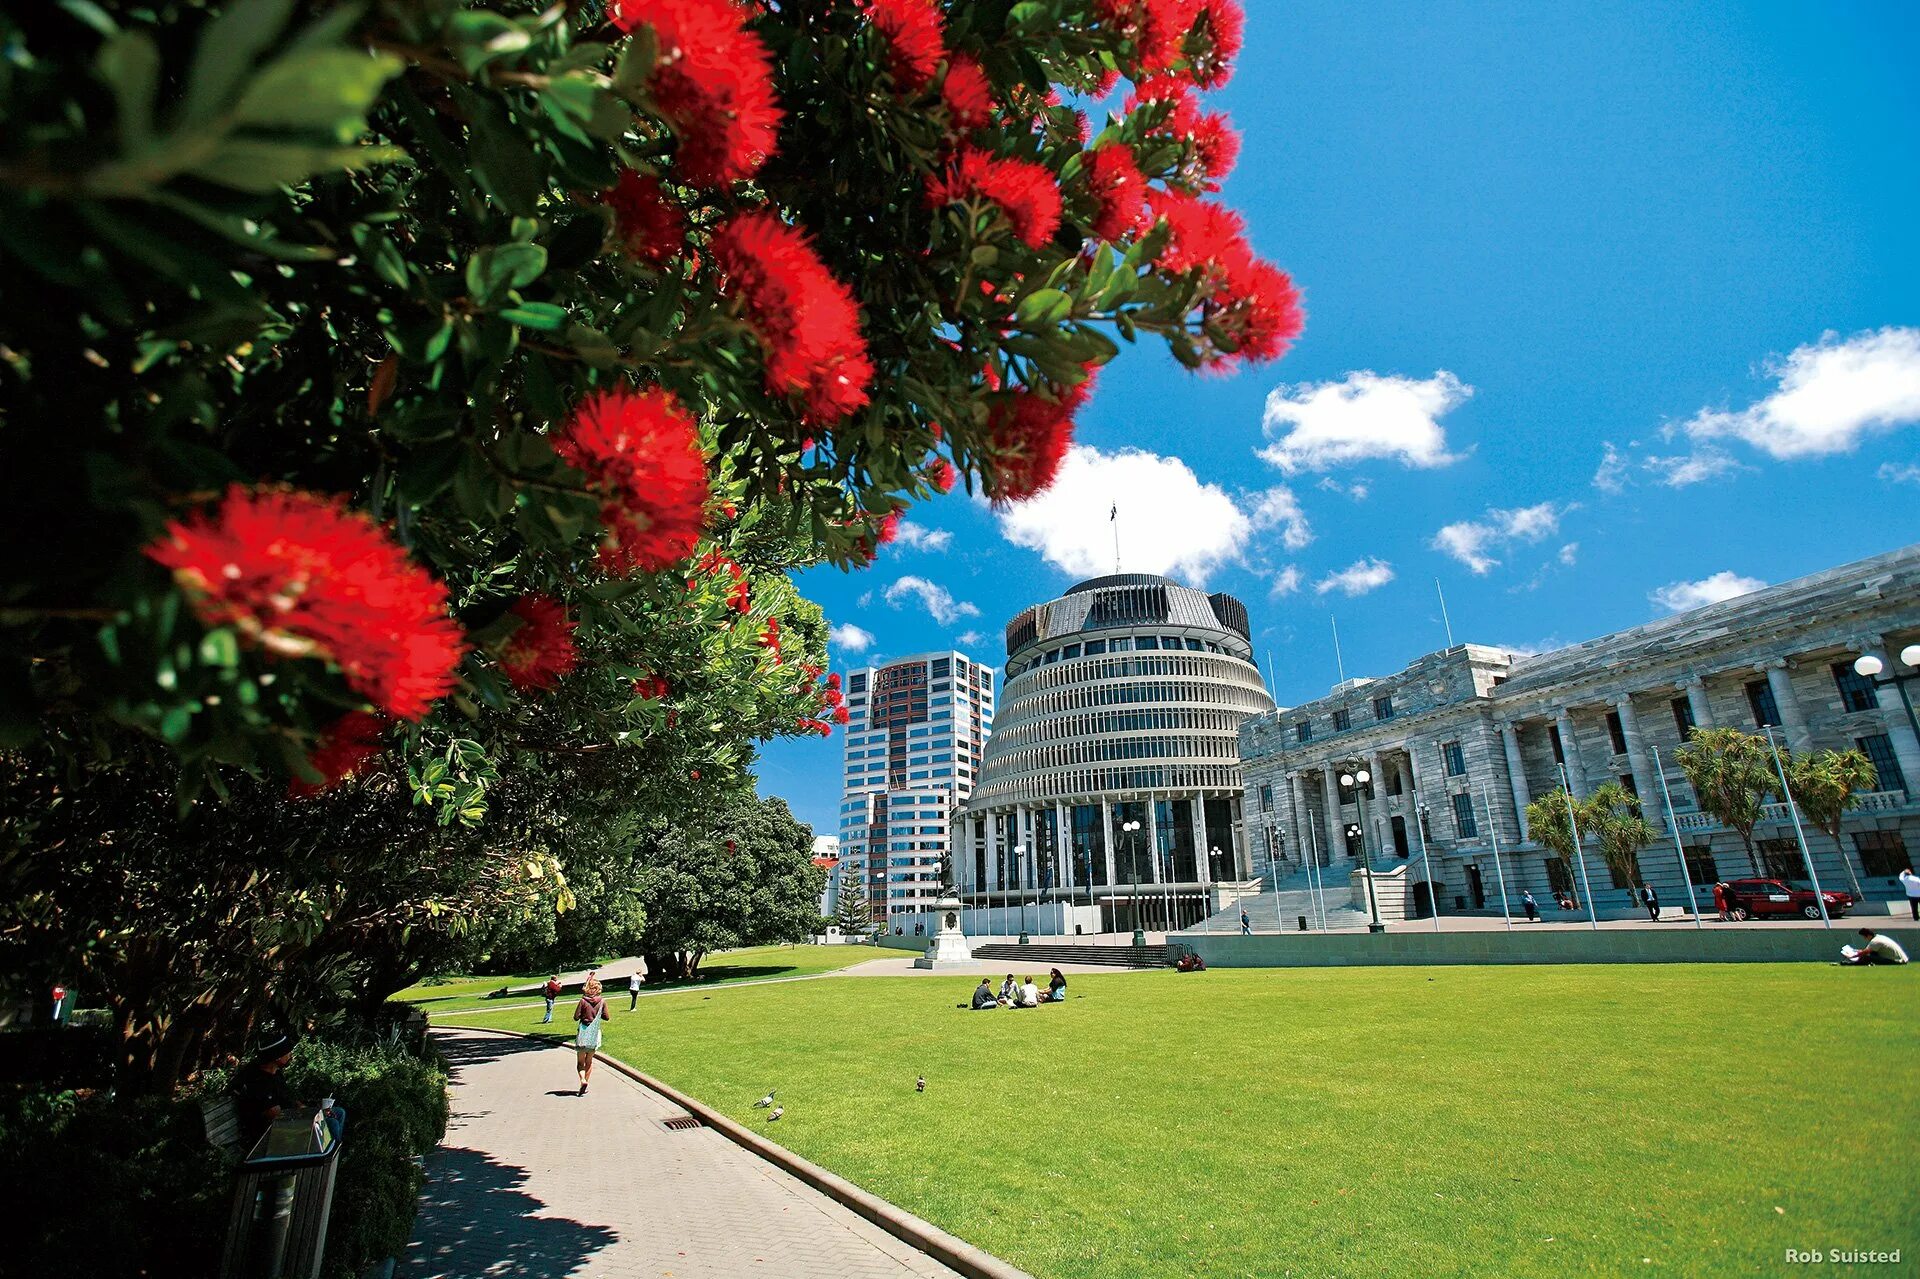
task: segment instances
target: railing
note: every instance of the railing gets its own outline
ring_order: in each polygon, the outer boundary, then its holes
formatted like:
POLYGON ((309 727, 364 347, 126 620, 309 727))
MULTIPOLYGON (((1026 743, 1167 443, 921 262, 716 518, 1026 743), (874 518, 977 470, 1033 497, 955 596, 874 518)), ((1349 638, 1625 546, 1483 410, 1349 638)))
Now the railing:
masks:
MULTIPOLYGON (((1856 804, 1849 813, 1889 811, 1908 806, 1910 801, 1906 792, 1895 790, 1869 792, 1860 795, 1856 804)), ((1707 812, 1697 811, 1677 811, 1674 815, 1674 825, 1681 832, 1722 829, 1720 822, 1707 812)), ((1789 808, 1784 803, 1774 802, 1762 806, 1759 820, 1763 822, 1784 823, 1790 820, 1789 808)))

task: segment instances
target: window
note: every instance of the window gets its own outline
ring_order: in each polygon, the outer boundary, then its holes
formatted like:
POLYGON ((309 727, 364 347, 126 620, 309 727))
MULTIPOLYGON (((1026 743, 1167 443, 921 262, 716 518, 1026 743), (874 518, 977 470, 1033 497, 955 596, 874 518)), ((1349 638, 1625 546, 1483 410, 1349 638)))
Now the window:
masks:
POLYGON ((1621 788, 1629 794, 1637 798, 1638 796, 1637 784, 1631 773, 1618 775, 1617 781, 1621 788))
POLYGON ((1134 647, 1138 650, 1159 650, 1159 638, 1152 636, 1138 636, 1134 642, 1134 647))
POLYGON ((938 679, 948 677, 951 672, 951 658, 939 658, 932 661, 930 669, 931 678, 938 679))
POLYGON ((1062 652, 1062 658, 1067 659, 1076 658, 1081 656, 1081 646, 1077 644, 1065 646, 1062 652))
POLYGON ((1387 773, 1387 788, 1386 793, 1391 796, 1397 796, 1403 794, 1401 773, 1397 766, 1388 768, 1387 773))
POLYGON ((1748 682, 1744 687, 1757 727, 1779 726, 1783 723, 1770 682, 1765 678, 1748 682))
POLYGON ((1463 776, 1466 772, 1462 747, 1458 740, 1442 744, 1442 751, 1445 771, 1448 776, 1463 776))
POLYGON ((1850 713, 1878 709, 1877 690, 1871 679, 1858 674, 1849 662, 1836 662, 1830 666, 1841 698, 1843 710, 1850 713))
POLYGON ((1187 638, 1185 641, 1185 646, 1188 651, 1205 651, 1205 646, 1202 641, 1194 638, 1187 638))
POLYGON ((1864 874, 1870 877, 1893 877, 1911 864, 1902 835, 1894 830, 1857 831, 1853 836, 1864 874))
POLYGON ((1457 793, 1452 796, 1455 824, 1459 838, 1469 838, 1477 835, 1477 822, 1472 803, 1472 795, 1465 793, 1457 793))
POLYGON ((1685 851, 1686 867, 1690 882, 1695 885, 1710 885, 1719 881, 1715 857, 1706 847, 1687 847, 1685 851))
POLYGON ((1312 741, 1312 727, 1309 721, 1299 721, 1295 725, 1296 742, 1303 744, 1312 741))
POLYGON ((1612 750, 1615 755, 1623 755, 1627 753, 1627 746, 1621 717, 1617 711, 1608 711, 1605 718, 1612 750))
POLYGON ((1557 724, 1548 726, 1549 739, 1556 765, 1564 765, 1566 760, 1564 747, 1559 728, 1557 724))
POLYGON ((1110 651, 1117 653, 1122 652, 1132 651, 1134 647, 1133 637, 1123 636, 1112 639, 1109 643, 1110 651))
POLYGON ((1272 811, 1273 789, 1270 784, 1263 784, 1259 791, 1261 811, 1264 813, 1272 811))
POLYGON ((1616 889, 1624 889, 1631 888, 1635 882, 1644 882, 1639 860, 1639 855, 1636 851, 1632 856, 1631 867, 1616 867, 1609 861, 1608 866, 1612 887, 1616 889), (1622 873, 1630 869, 1631 874, 1622 873))
POLYGON ((1383 695, 1373 699, 1373 709, 1376 720, 1383 721, 1394 717, 1394 707, 1391 695, 1383 695))
POLYGON ((851 675, 848 682, 848 689, 850 694, 867 692, 867 676, 865 672, 851 675))
POLYGON ((1567 860, 1556 855, 1543 859, 1550 889, 1555 894, 1573 894, 1573 879, 1567 860))
POLYGON ((1083 653, 1087 656, 1104 655, 1107 651, 1107 642, 1103 640, 1085 642, 1083 653))
POLYGON ((1669 699, 1671 710, 1680 738, 1684 742, 1690 740, 1696 728, 1696 724, 1691 700, 1686 694, 1669 699))
POLYGON ((1877 775, 1876 789, 1883 791, 1907 790, 1907 783, 1891 745, 1889 737, 1884 733, 1858 738, 1856 744, 1872 763, 1877 775))
POLYGON ((1788 880, 1803 879, 1805 874, 1805 867, 1800 848, 1796 840, 1789 838, 1769 838, 1756 840, 1756 851, 1760 858, 1766 877, 1788 880))
POLYGON ((1335 732, 1348 731, 1351 726, 1350 711, 1344 707, 1332 711, 1332 725, 1335 732))

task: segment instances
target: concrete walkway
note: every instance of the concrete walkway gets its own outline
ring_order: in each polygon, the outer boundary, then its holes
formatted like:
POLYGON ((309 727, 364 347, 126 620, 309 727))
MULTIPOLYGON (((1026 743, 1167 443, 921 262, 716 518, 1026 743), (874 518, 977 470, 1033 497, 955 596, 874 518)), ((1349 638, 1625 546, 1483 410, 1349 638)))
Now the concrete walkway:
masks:
POLYGON ((779 1279, 903 1279, 956 1274, 708 1128, 669 1132, 662 1121, 685 1112, 601 1063, 586 1097, 576 1096, 571 1047, 450 1029, 434 1034, 453 1065, 453 1116, 445 1142, 430 1162, 414 1237, 397 1273, 421 1279, 531 1279, 572 1275, 624 1279, 732 1279, 759 1274, 779 1279))

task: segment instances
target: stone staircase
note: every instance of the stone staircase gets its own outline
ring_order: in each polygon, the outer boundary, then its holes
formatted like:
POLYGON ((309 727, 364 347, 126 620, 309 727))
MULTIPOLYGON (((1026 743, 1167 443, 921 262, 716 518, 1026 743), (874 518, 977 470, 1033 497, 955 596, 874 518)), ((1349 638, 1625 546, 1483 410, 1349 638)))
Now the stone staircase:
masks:
POLYGON ((1247 912, 1254 932, 1297 931, 1299 916, 1307 917, 1307 931, 1320 932, 1322 924, 1321 903, 1325 905, 1325 927, 1327 931, 1365 931, 1371 918, 1366 910, 1351 906, 1348 872, 1344 869, 1326 868, 1323 878, 1310 879, 1304 868, 1275 882, 1264 879, 1261 892, 1244 894, 1227 905, 1225 909, 1183 931, 1189 933, 1238 933, 1241 909, 1247 912), (1319 883, 1319 893, 1314 892, 1313 884, 1319 883))
POLYGON ((1090 943, 1077 944, 1055 942, 1024 945, 1001 943, 977 944, 972 947, 972 958, 998 963, 1004 961, 1016 968, 1064 964, 1099 964, 1136 968, 1158 968, 1166 965, 1166 948, 1161 945, 1133 946, 1090 943))

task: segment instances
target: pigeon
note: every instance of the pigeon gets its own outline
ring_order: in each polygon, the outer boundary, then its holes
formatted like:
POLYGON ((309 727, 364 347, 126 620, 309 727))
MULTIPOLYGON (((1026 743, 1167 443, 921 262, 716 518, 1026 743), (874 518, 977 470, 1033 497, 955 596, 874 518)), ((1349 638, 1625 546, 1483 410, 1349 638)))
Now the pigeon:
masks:
POLYGON ((768 1115, 768 1122, 778 1121, 784 1113, 784 1106, 775 1106, 768 1115))
POLYGON ((754 1103, 754 1108, 766 1108, 773 1105, 775 1098, 775 1090, 770 1090, 765 1096, 754 1103))
POLYGON ((916 1084, 916 1092, 924 1092, 926 1088, 926 1081, 924 1075, 920 1075, 917 1079, 916 1084))

